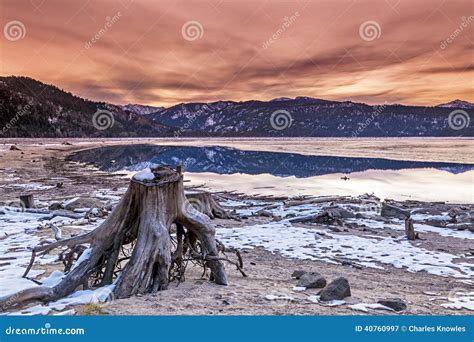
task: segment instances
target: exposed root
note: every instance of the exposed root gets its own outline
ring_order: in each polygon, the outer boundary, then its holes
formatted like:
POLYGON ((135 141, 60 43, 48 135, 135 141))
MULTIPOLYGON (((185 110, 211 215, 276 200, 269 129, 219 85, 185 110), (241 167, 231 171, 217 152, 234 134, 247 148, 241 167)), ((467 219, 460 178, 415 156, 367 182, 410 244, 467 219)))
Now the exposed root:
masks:
POLYGON ((64 265, 65 276, 60 283, 52 287, 40 286, 0 298, 0 308, 4 310, 32 301, 50 302, 69 295, 80 287, 86 288, 114 284, 114 294, 117 299, 140 293, 154 292, 166 289, 170 281, 182 282, 188 261, 202 265, 205 274, 208 268, 211 272, 210 277, 216 284, 227 285, 227 278, 222 261, 230 262, 244 275, 241 256, 237 254, 237 263, 224 256, 219 256, 219 251, 225 252, 223 245, 216 242, 214 229, 208 217, 197 210, 189 203, 184 194, 182 177, 170 168, 161 167, 154 170, 154 178, 150 180, 132 180, 128 189, 119 203, 106 220, 94 230, 85 234, 65 239, 59 236, 58 241, 46 244, 41 244, 33 248, 30 262, 25 272, 24 277, 29 273, 36 257, 44 255, 55 249, 62 249, 58 256, 64 265), (170 232, 173 225, 176 225, 176 238, 170 232))

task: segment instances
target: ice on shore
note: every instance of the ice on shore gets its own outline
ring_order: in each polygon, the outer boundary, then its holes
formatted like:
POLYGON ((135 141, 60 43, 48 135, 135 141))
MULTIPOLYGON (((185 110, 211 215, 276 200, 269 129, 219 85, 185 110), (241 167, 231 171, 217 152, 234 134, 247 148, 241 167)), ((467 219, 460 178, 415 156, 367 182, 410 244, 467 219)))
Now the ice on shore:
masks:
POLYGON ((338 263, 342 260, 352 260, 363 266, 382 269, 384 264, 392 265, 397 268, 403 268, 411 272, 425 271, 429 273, 445 277, 466 278, 474 276, 474 264, 465 262, 458 263, 454 261, 458 256, 445 252, 433 251, 414 246, 405 240, 400 240, 390 237, 373 237, 369 238, 351 235, 334 234, 325 230, 317 230, 293 226, 289 221, 269 222, 271 223, 237 228, 222 228, 217 231, 218 238, 227 246, 237 248, 247 248, 262 247, 271 252, 276 252, 290 258, 316 260, 331 263, 338 263))

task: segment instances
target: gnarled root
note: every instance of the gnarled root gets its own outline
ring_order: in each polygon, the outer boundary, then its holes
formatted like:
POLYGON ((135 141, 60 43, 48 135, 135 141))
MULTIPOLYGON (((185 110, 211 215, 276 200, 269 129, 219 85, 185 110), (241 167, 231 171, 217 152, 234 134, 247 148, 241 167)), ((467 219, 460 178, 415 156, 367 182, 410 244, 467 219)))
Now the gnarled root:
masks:
MULTIPOLYGON (((15 294, 0 298, 0 308, 4 310, 34 300, 47 302, 67 296, 81 286, 87 288, 92 280, 94 286, 98 285, 102 286, 114 283, 114 295, 118 298, 127 297, 134 294, 152 292, 166 289, 169 283, 171 265, 183 265, 183 256, 188 250, 192 254, 196 245, 200 245, 200 257, 211 271, 211 277, 217 284, 226 285, 227 279, 222 260, 218 255, 218 249, 215 238, 215 230, 207 216, 194 209, 184 195, 182 177, 169 167, 161 167, 154 170, 155 179, 142 181, 132 179, 129 188, 119 203, 106 220, 96 229, 86 234, 61 240, 45 245, 35 246, 30 263, 24 275, 26 277, 36 258, 58 248, 69 248, 62 253, 66 274, 59 284, 52 287, 41 286, 21 291, 15 294), (173 224, 177 225, 177 247, 173 254, 170 229, 173 224), (75 256, 79 257, 73 267, 71 261, 75 256), (90 248, 84 249, 86 244, 90 244, 90 248)), ((181 267, 181 278, 184 274, 185 267, 181 267)))

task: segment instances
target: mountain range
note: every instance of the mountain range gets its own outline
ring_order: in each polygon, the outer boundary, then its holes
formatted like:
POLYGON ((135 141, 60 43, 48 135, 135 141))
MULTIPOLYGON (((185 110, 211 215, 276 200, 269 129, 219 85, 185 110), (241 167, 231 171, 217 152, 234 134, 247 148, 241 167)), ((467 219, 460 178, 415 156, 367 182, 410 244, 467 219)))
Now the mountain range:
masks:
POLYGON ((208 103, 184 103, 166 108, 140 105, 141 104, 118 105, 84 99, 58 88, 27 77, 0 77, 0 136, 7 137, 199 137, 372 137, 437 136, 441 137, 456 136, 474 137, 474 127, 470 122, 474 115, 474 104, 459 100, 435 106, 410 106, 398 104, 385 104, 376 106, 348 101, 340 102, 306 97, 282 98, 266 101, 220 101, 208 103))

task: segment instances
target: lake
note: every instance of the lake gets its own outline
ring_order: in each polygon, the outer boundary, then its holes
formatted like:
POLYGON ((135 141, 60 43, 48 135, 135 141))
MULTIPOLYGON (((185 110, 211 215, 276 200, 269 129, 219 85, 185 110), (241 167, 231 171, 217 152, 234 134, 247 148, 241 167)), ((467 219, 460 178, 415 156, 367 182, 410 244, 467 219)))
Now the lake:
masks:
POLYGON ((319 154, 317 146, 332 143, 326 139, 321 143, 316 139, 291 139, 271 142, 265 139, 248 139, 241 141, 183 140, 173 146, 173 141, 149 141, 145 144, 119 145, 81 151, 73 154, 69 159, 81 162, 92 162, 102 170, 110 172, 124 171, 135 172, 154 165, 165 164, 174 166, 182 163, 186 178, 193 185, 202 185, 213 191, 233 190, 250 194, 279 195, 358 195, 370 192, 382 198, 473 203, 474 164, 466 154, 472 150, 472 140, 447 139, 443 147, 443 139, 430 139, 420 140, 400 139, 399 145, 404 154, 398 155, 397 140, 390 139, 391 148, 387 148, 387 140, 372 142, 372 148, 358 142, 359 148, 352 147, 354 142, 334 141, 333 146, 349 145, 334 156, 319 154), (406 141, 411 141, 413 147, 409 149, 406 141), (433 155, 430 159, 429 150, 433 150, 433 155), (445 162, 441 156, 447 156, 445 162))

